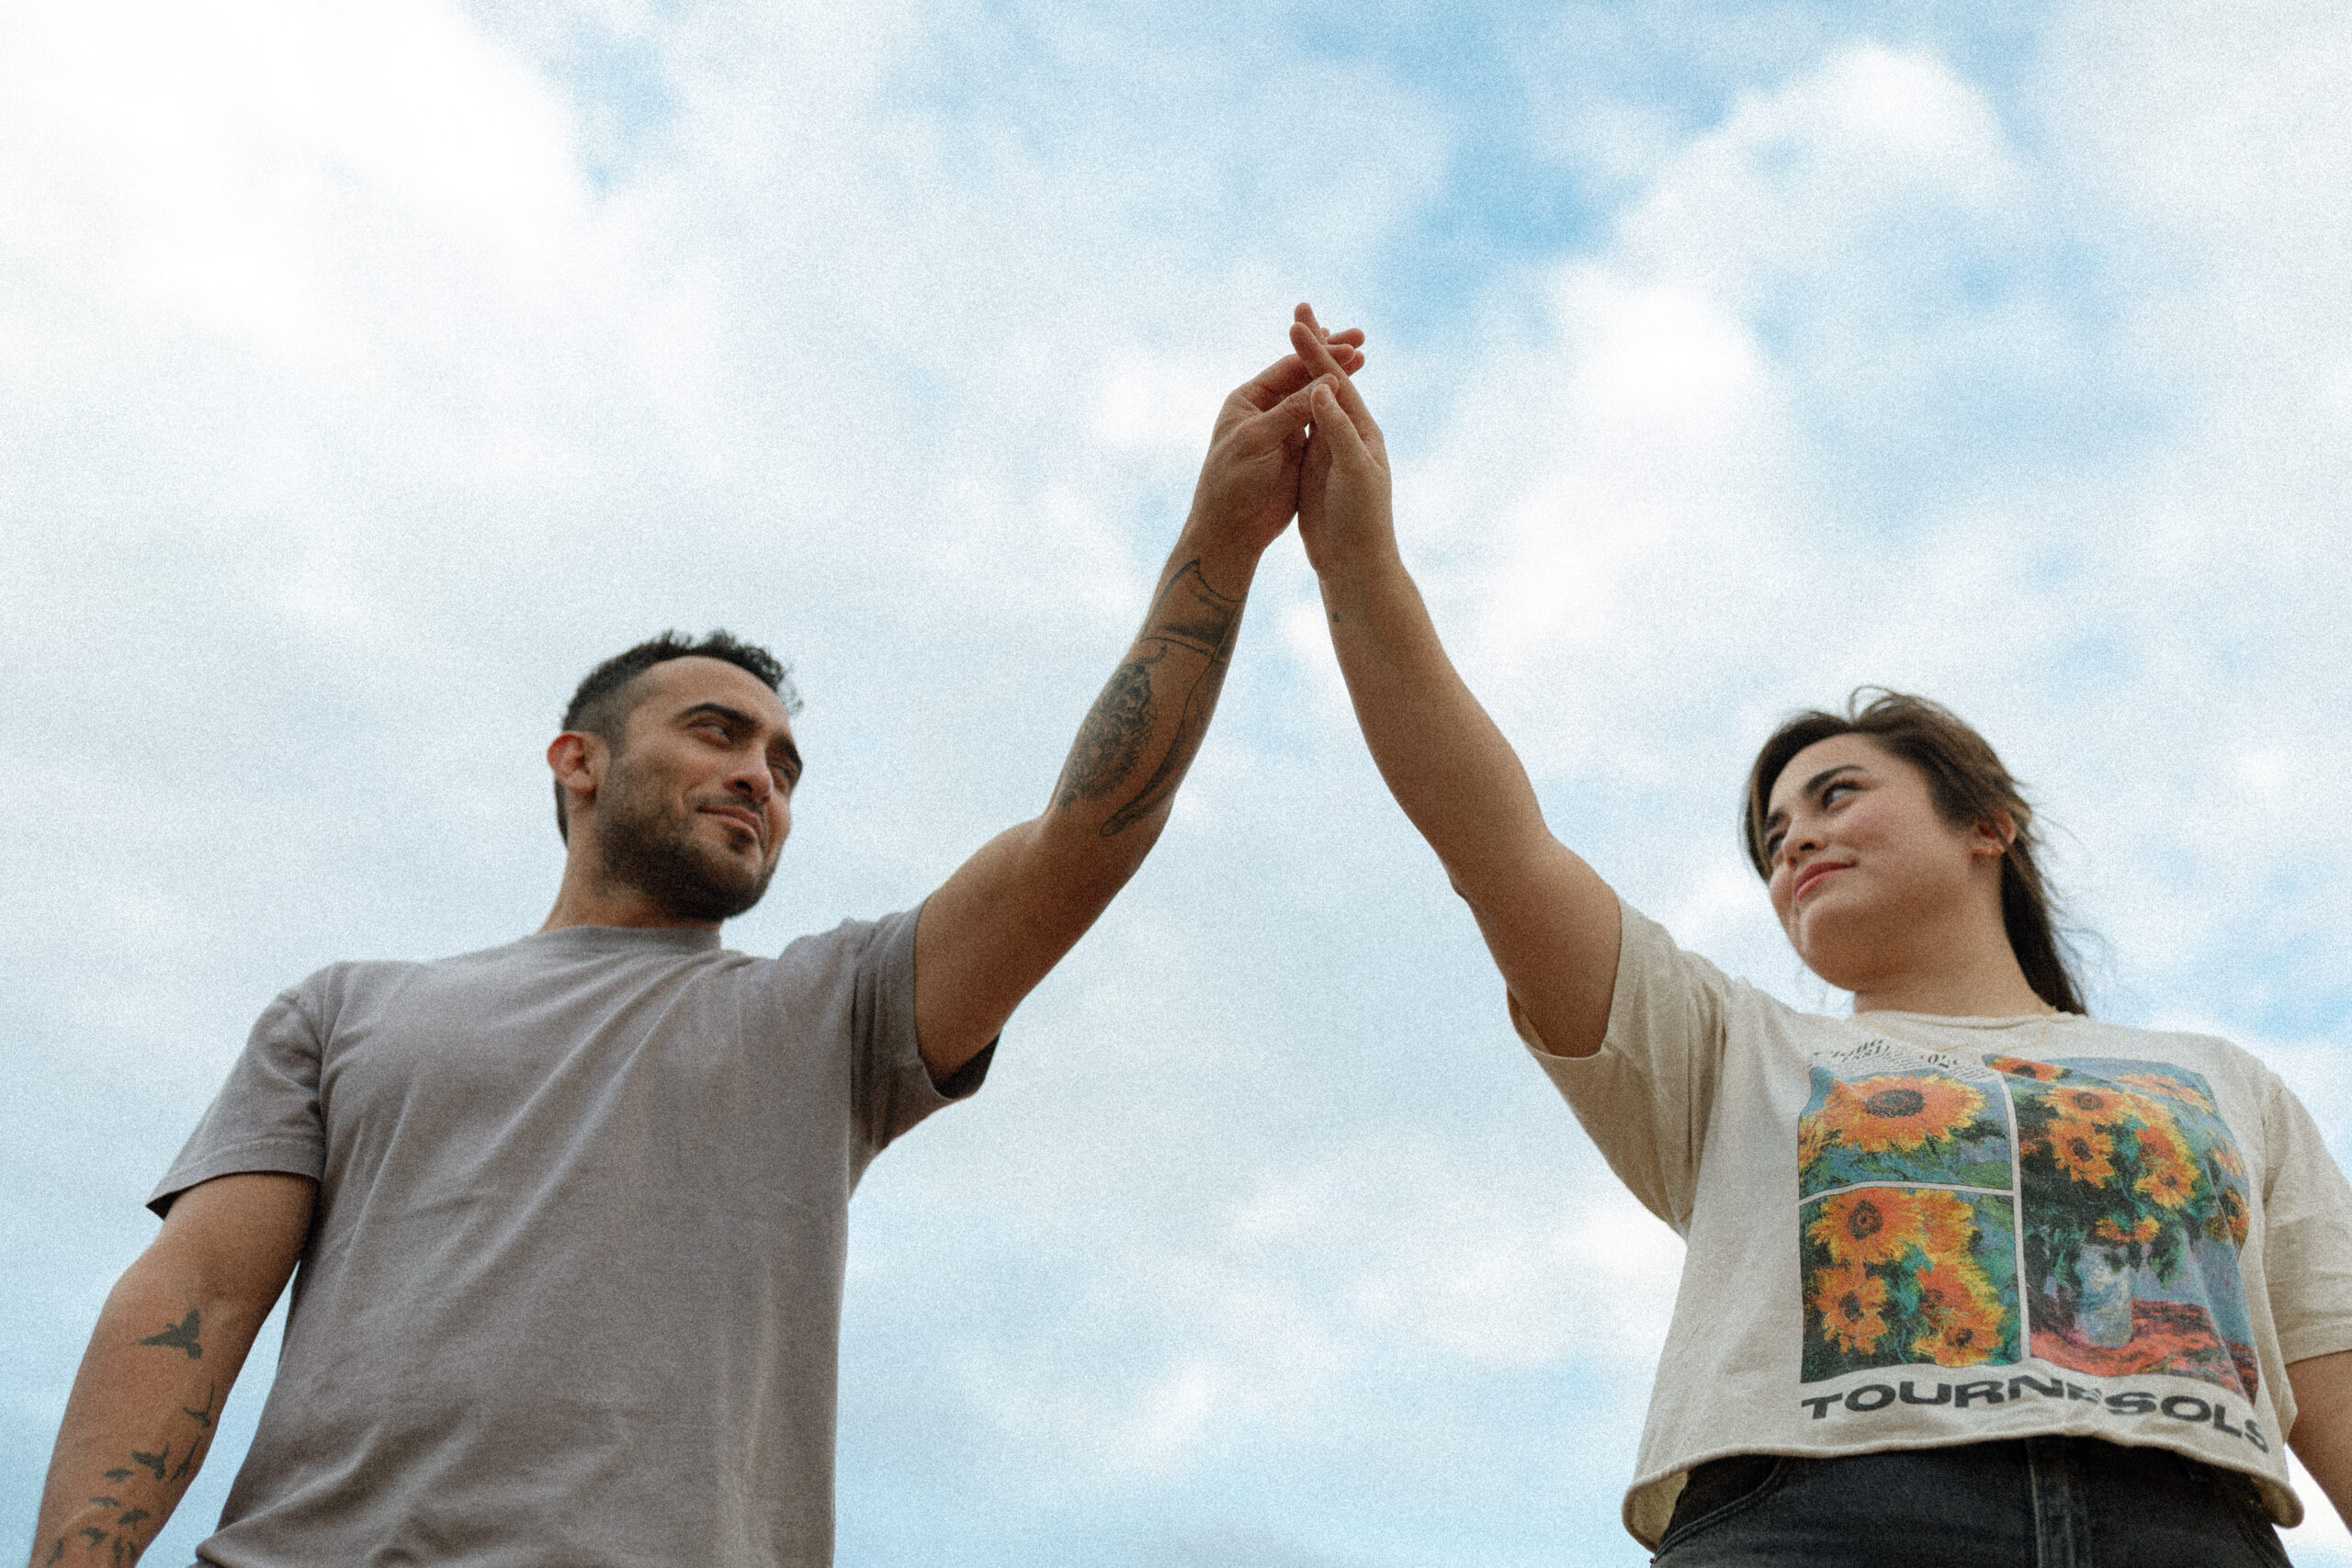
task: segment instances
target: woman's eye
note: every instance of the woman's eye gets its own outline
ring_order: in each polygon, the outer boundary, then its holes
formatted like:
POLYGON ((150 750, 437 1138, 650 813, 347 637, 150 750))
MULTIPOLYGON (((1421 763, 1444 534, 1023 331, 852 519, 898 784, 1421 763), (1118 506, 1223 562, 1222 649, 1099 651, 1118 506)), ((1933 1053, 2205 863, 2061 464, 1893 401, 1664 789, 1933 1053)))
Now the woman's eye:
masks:
POLYGON ((1849 782, 1834 782, 1824 788, 1821 796, 1822 803, 1826 807, 1834 803, 1845 794, 1851 793, 1856 787, 1849 782))
POLYGON ((1766 839, 1764 845, 1764 852, 1768 864, 1778 860, 1783 841, 1782 836, 1777 834, 1766 839))

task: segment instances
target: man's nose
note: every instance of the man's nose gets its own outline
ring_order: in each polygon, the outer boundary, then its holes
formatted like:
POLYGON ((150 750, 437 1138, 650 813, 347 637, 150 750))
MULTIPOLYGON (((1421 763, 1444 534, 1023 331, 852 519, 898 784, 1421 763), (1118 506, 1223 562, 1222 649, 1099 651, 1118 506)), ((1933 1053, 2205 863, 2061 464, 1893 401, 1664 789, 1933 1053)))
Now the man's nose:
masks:
POLYGON ((729 786, 743 794, 755 804, 763 805, 773 792, 773 781, 764 762, 744 764, 729 781, 729 786))

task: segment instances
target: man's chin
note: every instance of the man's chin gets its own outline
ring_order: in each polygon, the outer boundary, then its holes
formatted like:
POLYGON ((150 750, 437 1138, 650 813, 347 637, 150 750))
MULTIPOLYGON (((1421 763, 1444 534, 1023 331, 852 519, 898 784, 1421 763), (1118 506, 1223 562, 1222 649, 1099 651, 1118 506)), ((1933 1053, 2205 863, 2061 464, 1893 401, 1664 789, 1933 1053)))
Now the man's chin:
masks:
POLYGON ((750 911, 763 899, 772 878, 775 863, 770 862, 752 872, 740 862, 689 851, 639 858, 615 868, 669 917, 686 921, 718 923, 750 911))
POLYGON ((680 886, 662 891, 674 914, 689 919, 721 921, 750 912, 763 899, 770 883, 769 875, 763 874, 751 880, 709 878, 690 888, 680 886))

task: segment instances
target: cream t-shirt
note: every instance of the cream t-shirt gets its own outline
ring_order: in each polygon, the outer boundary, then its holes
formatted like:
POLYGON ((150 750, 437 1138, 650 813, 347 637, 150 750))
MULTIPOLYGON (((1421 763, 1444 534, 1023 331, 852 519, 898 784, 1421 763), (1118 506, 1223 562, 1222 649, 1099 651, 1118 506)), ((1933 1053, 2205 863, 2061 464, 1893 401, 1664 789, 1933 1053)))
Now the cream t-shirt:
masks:
POLYGON ((2123 1028, 2078 1018, 1957 1019, 1876 1012, 1844 1020, 1800 1012, 1677 947, 1662 928, 1627 907, 1611 1013, 1601 1049, 1586 1059, 1549 1055, 1513 1000, 1514 1023, 1615 1172, 1689 1247, 1623 1519, 1639 1541, 1656 1547, 1692 1465, 1743 1451, 1826 1456, 2059 1433, 2165 1448, 2253 1476, 2279 1523, 2300 1522, 2282 1442, 2295 1417, 2286 1363, 2352 1348, 2352 1193, 2307 1111, 2268 1067, 2222 1039, 2123 1028))

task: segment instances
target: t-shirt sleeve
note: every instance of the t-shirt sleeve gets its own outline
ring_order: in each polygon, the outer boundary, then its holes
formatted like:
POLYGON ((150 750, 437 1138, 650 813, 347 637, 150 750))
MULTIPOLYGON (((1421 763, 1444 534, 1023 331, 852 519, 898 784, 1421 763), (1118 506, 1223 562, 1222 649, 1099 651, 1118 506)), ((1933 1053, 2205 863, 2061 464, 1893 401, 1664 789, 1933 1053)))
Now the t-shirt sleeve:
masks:
POLYGON ((1611 1168, 1643 1204, 1679 1233, 1687 1235, 1707 1125, 1721 1069, 1729 980, 1709 962, 1679 949, 1663 928, 1621 901, 1622 932, 1618 968, 1606 1033, 1599 1052, 1579 1059, 1548 1052, 1515 998, 1510 998, 1511 1018, 1521 1037, 1611 1168))
POLYGON ((2264 1193, 2264 1266, 2281 1357, 2289 1362, 2352 1348, 2352 1191, 2316 1124, 2297 1096, 2273 1074, 2269 1078, 2263 1129, 2268 1159, 2264 1193))
POLYGON ((319 1098, 321 1043, 317 1028, 297 988, 281 994, 257 1020, 244 1049, 193 1134, 146 1202, 158 1216, 165 1215, 177 1194, 215 1177, 245 1172, 282 1172, 320 1179, 324 1168, 325 1136, 319 1098))
POLYGON ((884 918, 876 923, 858 958, 852 1026, 855 1065, 854 1087, 860 1124, 871 1151, 877 1151, 934 1111, 977 1092, 985 1078, 996 1045, 993 1041, 943 1084, 935 1082, 921 1055, 915 1020, 915 935, 920 908, 884 918))

